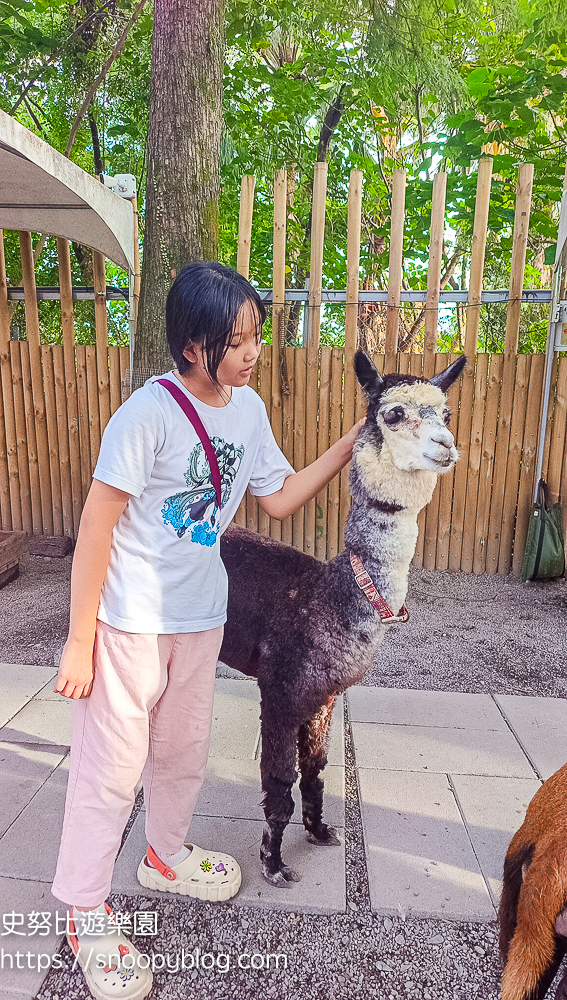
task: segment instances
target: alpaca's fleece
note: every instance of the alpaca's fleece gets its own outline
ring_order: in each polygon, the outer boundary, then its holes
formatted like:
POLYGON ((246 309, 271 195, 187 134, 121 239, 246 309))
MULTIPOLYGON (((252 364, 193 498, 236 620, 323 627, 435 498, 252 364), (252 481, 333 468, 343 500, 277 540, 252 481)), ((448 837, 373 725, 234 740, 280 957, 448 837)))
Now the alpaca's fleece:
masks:
POLYGON ((383 446, 379 451, 372 442, 366 442, 356 450, 356 461, 363 486, 371 496, 402 507, 416 514, 431 500, 437 479, 437 473, 427 470, 406 471, 398 469, 394 463, 391 451, 383 446))
POLYGON ((381 408, 387 405, 397 404, 404 405, 411 404, 417 406, 431 406, 441 411, 446 408, 446 398, 441 389, 428 383, 429 382, 406 384, 402 383, 394 386, 384 392, 381 397, 381 408))

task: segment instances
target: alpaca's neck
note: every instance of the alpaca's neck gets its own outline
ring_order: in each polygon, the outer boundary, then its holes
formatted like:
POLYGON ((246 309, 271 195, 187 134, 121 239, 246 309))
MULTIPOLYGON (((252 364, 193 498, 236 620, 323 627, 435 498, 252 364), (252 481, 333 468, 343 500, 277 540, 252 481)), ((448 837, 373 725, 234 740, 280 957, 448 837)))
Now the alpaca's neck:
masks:
POLYGON ((384 447, 379 451, 374 444, 363 443, 356 451, 351 472, 352 505, 345 530, 346 548, 354 551, 360 556, 376 587, 395 613, 400 609, 406 598, 409 567, 414 554, 418 534, 417 515, 432 497, 437 477, 435 473, 419 470, 404 472, 395 466, 389 453, 384 447))

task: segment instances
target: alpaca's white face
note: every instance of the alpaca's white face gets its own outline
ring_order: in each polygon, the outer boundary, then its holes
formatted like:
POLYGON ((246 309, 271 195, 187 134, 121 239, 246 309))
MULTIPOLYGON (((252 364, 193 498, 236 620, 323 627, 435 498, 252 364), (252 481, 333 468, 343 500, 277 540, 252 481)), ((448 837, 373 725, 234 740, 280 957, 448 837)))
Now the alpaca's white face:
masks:
POLYGON ((447 426, 450 416, 445 395, 441 389, 428 383, 398 384, 383 393, 376 419, 384 438, 384 444, 390 453, 395 466, 402 471, 427 470, 439 474, 451 470, 458 458, 453 436, 447 426))

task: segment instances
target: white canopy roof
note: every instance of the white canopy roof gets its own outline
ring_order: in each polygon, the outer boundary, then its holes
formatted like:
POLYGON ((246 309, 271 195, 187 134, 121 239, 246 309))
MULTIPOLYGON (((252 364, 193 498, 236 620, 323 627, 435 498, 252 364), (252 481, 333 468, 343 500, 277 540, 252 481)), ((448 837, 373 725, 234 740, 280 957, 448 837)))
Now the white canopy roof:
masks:
POLYGON ((132 205, 117 195, 0 109, 0 229, 20 230, 57 235, 97 250, 118 265, 130 271, 134 271, 134 230, 132 205))

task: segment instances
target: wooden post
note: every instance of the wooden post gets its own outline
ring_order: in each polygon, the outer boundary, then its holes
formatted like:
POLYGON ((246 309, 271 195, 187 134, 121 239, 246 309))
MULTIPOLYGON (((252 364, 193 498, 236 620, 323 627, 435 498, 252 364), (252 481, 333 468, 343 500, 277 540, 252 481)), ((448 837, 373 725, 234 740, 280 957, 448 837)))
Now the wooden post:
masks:
POLYGON ((470 447, 475 376, 475 361, 482 294, 486 242, 492 171, 492 158, 481 158, 477 183, 470 274, 470 283, 468 301, 472 307, 467 309, 465 344, 465 353, 468 362, 462 376, 457 443, 460 458, 455 468, 454 481, 454 496, 451 535, 449 545, 449 570, 461 569, 461 560, 467 484, 468 459, 470 447))
POLYGON ((100 433, 101 437, 110 416, 110 399, 108 349, 108 323, 106 301, 106 289, 105 258, 103 254, 97 251, 93 251, 93 265, 95 304, 96 355, 98 399, 100 426, 100 433))
MULTIPOLYGON (((272 339, 271 425, 277 444, 282 447, 282 372, 284 341, 285 297, 285 278, 287 171, 283 169, 275 172, 274 179, 273 259, 272 339)), ((281 541, 281 522, 271 519, 271 537, 281 541)))
MULTIPOLYGON (((344 392, 343 403, 343 434, 354 426, 356 377, 354 371, 354 355, 357 349, 358 333, 358 316, 361 222, 363 171, 351 170, 348 199, 347 244, 347 274, 345 320, 344 392)), ((340 490, 339 549, 342 552, 344 530, 350 507, 349 466, 341 471, 340 490)))
POLYGON ((447 176, 445 172, 438 172, 435 176, 433 182, 432 207, 430 235, 430 246, 427 285, 427 296, 425 316, 424 345, 424 376, 429 379, 433 376, 435 369, 435 357, 437 338, 439 298, 443 248, 444 222, 447 176))
POLYGON ((140 295, 141 279, 141 270, 139 240, 139 223, 138 200, 136 195, 131 200, 133 212, 134 267, 133 280, 134 316, 134 330, 136 330, 140 295))
MULTIPOLYGON (((59 345, 53 345, 50 349, 52 353, 54 380, 57 429, 59 449, 61 496, 63 534, 74 538, 74 525, 72 487, 69 442, 69 424, 65 390, 66 384, 64 361, 64 348, 59 345)), ((80 472, 79 467, 76 472, 80 472)))
MULTIPOLYGON (((327 172, 327 164, 317 162, 314 169, 314 179, 312 213, 309 296, 308 312, 309 316, 307 345, 306 418, 305 465, 311 464, 317 458, 318 382, 320 326, 322 292, 322 274, 324 239, 327 172)), ((304 551, 311 555, 315 555, 316 520, 316 503, 314 499, 305 504, 304 551)))
POLYGON ((486 573, 495 574, 498 570, 507 464, 513 404, 523 282, 525 266, 534 168, 532 164, 522 164, 519 169, 517 184, 512 257, 501 394, 496 448, 495 467, 492 496, 487 550, 486 573))
POLYGON ((18 464, 10 356, 10 317, 8 303, 3 234, 0 230, 0 369, 1 391, 0 444, 0 506, 2 527, 6 530, 22 530, 22 525, 18 464), (5 450, 2 446, 5 440, 5 450))
MULTIPOLYGON (((12 358, 13 371, 15 372, 15 358, 19 352, 20 360, 22 381, 23 409, 25 424, 25 436, 27 444, 27 457, 30 488, 30 495, 32 526, 33 534, 41 534, 43 530, 42 515, 42 504, 35 417, 34 408, 34 396, 31 377, 29 343, 25 341, 11 345, 15 349, 12 358)), ((20 482, 22 482, 22 472, 20 467, 20 482)), ((16 426, 18 419, 18 413, 16 408, 16 426)))
MULTIPOLYGON (((319 390, 318 429, 318 443, 317 452, 319 457, 329 448, 330 436, 330 407, 332 348, 323 345, 320 350, 321 355, 320 366, 319 390)), ((321 560, 326 560, 327 540, 327 521, 328 487, 324 487, 318 494, 316 498, 316 526, 315 557, 321 560)))
POLYGON ((53 534, 58 537, 63 535, 63 524, 61 478, 61 465, 59 447, 53 364, 51 345, 42 345, 41 350, 42 367, 46 413, 52 502, 53 522, 53 534))
POLYGON ((400 311, 402 275, 404 220, 406 183, 406 170, 397 168, 393 173, 392 184, 391 213, 391 226, 389 266, 387 310, 385 345, 385 371, 394 370, 395 356, 398 350, 399 315, 400 311))
POLYGON ((321 308, 322 296, 322 276, 324 241, 327 179, 327 163, 316 162, 315 166, 313 191, 311 237, 309 300, 308 342, 303 345, 317 352, 319 348, 321 308))
MULTIPOLYGON (((27 422, 23 380, 22 353, 28 349, 27 343, 14 341, 9 344, 12 376, 13 406, 15 423, 15 443, 17 451, 17 464, 19 475, 19 496, 21 507, 21 515, 22 529, 31 535, 34 530, 34 521, 32 509, 30 460, 34 458, 37 487, 37 503, 39 523, 37 531, 41 531, 41 518, 39 508, 39 479, 37 473, 37 457, 35 451, 35 430, 33 435, 34 446, 33 457, 30 451, 27 433, 27 422)), ((29 421, 33 426, 33 414, 30 402, 29 421)), ((29 391, 31 397, 31 387, 29 391)))
POLYGON ((470 272, 468 302, 466 321, 465 352, 469 362, 469 372, 473 370, 477 344, 481 305, 487 232, 493 161, 491 157, 484 157, 480 159, 477 183, 470 272))
POLYGON ((64 372, 70 469, 73 519, 73 535, 77 536, 82 508, 82 495, 78 416, 77 387, 74 335, 74 321, 70 251, 68 240, 57 238, 57 244, 61 305, 64 372))
POLYGON ((41 361, 39 321, 31 232, 20 232, 20 244, 22 264, 22 275, 25 299, 26 326, 33 401, 33 409, 35 417, 35 430, 41 499, 41 514, 43 533, 53 535, 53 517, 46 416, 41 361))
POLYGON ((77 345, 75 349, 76 356, 79 432, 81 480, 83 504, 86 500, 92 479, 89 417, 86 363, 86 345, 77 345))
POLYGON ((241 190, 239 212, 237 263, 237 271, 248 279, 249 272, 254 195, 255 185, 255 175, 243 175, 241 183, 241 190))

